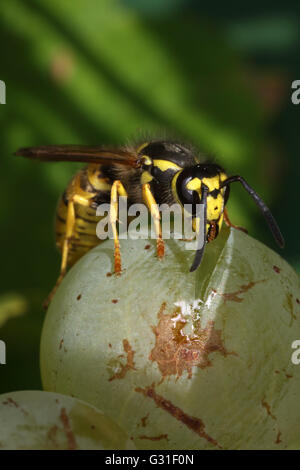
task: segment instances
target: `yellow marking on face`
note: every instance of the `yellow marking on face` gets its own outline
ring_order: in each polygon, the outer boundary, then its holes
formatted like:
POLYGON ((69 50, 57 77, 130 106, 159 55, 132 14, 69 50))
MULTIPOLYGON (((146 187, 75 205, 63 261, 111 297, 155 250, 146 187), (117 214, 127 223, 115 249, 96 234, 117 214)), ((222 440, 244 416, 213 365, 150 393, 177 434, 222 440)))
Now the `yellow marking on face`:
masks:
POLYGON ((220 194, 219 194, 216 199, 209 195, 208 194, 207 201, 207 219, 210 220, 215 220, 219 218, 219 217, 223 212, 224 203, 224 199, 222 195, 220 194))
MULTIPOLYGON (((227 175, 223 172, 221 175, 217 175, 213 177, 205 178, 201 179, 196 177, 191 180, 187 185, 187 189, 192 190, 196 190, 201 198, 201 187, 202 183, 206 185, 211 193, 213 191, 216 189, 220 189, 220 179, 224 180, 227 179, 227 175)), ((218 219, 223 212, 224 208, 224 198, 225 188, 221 189, 221 190, 219 195, 215 198, 208 193, 207 200, 207 220, 214 220, 218 219)))
MULTIPOLYGON (((225 188, 222 188, 216 198, 209 194, 207 196, 207 234, 210 226, 209 223, 211 221, 218 221, 218 223, 220 230, 223 222, 224 198, 225 188)), ((197 177, 193 178, 189 182, 186 186, 188 190, 193 190, 197 191, 201 199, 201 186, 202 182, 208 187, 210 192, 216 189, 220 190, 220 179, 218 174, 214 177, 201 179, 197 177)), ((176 182, 178 177, 181 172, 178 172, 174 177, 172 181, 172 191, 176 198, 180 203, 182 205, 177 195, 176 186, 176 182)), ((221 174, 223 182, 226 178, 227 180, 227 175, 224 173, 221 174)), ((193 220, 193 228, 195 231, 195 226, 196 222, 193 220)))
POLYGON ((200 191, 201 185, 201 181, 198 177, 194 177, 196 178, 191 179, 186 186, 188 190, 193 190, 200 191))
POLYGON ((215 189, 219 189, 220 187, 220 182, 219 175, 215 175, 217 176, 206 178, 201 179, 197 177, 196 177, 190 180, 186 187, 190 190, 195 190, 200 192, 201 187, 202 183, 206 185, 208 187, 209 191, 213 191, 215 189))
POLYGON ((228 176, 224 173, 219 174, 221 175, 217 175, 213 177, 210 177, 201 179, 197 177, 191 179, 187 185, 187 189, 192 190, 200 190, 202 182, 209 188, 209 191, 213 191, 215 189, 220 189, 220 182, 226 181, 227 177, 228 176))
POLYGON ((142 185, 148 183, 152 181, 153 179, 152 175, 147 171, 143 171, 141 177, 140 181, 142 185))
POLYGON ((177 170, 181 170, 182 168, 176 164, 167 160, 153 159, 153 162, 155 166, 159 168, 163 172, 168 170, 171 169, 177 170))
POLYGON ((220 184, 219 175, 215 175, 217 176, 207 178, 203 178, 202 181, 209 189, 209 191, 213 191, 214 189, 218 189, 220 188, 220 184))

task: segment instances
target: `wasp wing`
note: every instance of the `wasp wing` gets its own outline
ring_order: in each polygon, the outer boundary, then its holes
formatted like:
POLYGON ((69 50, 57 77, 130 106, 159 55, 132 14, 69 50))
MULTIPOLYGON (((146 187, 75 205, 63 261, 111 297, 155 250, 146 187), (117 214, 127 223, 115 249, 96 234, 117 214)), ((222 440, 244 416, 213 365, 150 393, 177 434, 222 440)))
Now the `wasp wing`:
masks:
POLYGON ((136 151, 131 148, 113 148, 97 146, 65 145, 58 146, 55 145, 51 146, 45 146, 21 148, 15 154, 15 155, 47 162, 51 162, 66 161, 92 163, 107 164, 111 164, 115 163, 138 168, 140 164, 136 151))

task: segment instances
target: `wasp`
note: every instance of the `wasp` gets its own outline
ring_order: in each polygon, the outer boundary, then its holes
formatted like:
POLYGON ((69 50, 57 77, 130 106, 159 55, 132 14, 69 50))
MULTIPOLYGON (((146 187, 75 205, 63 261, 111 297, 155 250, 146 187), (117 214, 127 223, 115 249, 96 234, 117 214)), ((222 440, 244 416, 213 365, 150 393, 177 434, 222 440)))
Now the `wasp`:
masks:
POLYGON ((56 243, 62 255, 60 274, 46 304, 50 301, 69 268, 88 251, 101 242, 96 233, 96 226, 99 220, 95 212, 100 203, 110 203, 110 220, 114 241, 114 271, 117 276, 122 270, 120 247, 117 228, 118 216, 118 196, 128 197, 128 204, 145 203, 153 219, 156 234, 158 259, 164 258, 164 247, 158 206, 163 203, 171 205, 178 202, 183 209, 186 204, 192 207, 192 218, 197 219, 197 214, 193 209, 198 203, 204 206, 204 218, 201 225, 205 242, 201 248, 197 249, 190 271, 195 271, 201 263, 206 243, 213 241, 217 237, 224 220, 228 226, 244 230, 230 222, 226 207, 232 182, 239 182, 250 195, 261 211, 278 245, 284 248, 284 239, 276 222, 267 206, 250 185, 240 176, 228 176, 223 168, 217 164, 207 161, 201 162, 195 151, 178 142, 163 140, 145 142, 141 145, 116 148, 68 145, 31 147, 18 150, 16 155, 46 162, 71 161, 88 163, 85 167, 75 174, 59 201, 56 216, 56 243))

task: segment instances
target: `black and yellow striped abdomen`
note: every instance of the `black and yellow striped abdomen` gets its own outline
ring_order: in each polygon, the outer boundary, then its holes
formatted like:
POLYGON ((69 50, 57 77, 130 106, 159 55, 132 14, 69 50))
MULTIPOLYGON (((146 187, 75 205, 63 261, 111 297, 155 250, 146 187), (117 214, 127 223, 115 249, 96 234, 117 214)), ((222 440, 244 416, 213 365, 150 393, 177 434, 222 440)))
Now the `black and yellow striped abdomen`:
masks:
POLYGON ((72 266, 75 262, 92 248, 102 242, 96 235, 96 226, 102 217, 96 216, 96 210, 98 205, 110 201, 110 196, 111 182, 104 174, 100 165, 90 165, 81 170, 74 176, 65 192, 59 201, 56 214, 56 223, 55 227, 56 243, 59 250, 62 251, 64 242, 66 238, 68 205, 74 196, 80 196, 82 203, 75 201, 74 208, 74 213, 75 219, 72 234, 69 240, 68 261, 68 266, 72 266))

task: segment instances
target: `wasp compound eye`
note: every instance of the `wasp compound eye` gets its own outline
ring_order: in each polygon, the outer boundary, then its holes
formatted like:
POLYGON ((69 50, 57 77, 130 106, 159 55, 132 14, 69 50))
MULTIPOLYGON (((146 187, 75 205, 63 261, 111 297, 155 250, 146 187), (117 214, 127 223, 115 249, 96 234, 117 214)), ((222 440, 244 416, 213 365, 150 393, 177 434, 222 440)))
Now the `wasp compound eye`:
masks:
POLYGON ((195 191, 192 190, 187 188, 188 183, 190 182, 193 177, 189 168, 186 171, 184 170, 180 173, 177 179, 176 184, 176 191, 178 195, 180 201, 182 205, 190 205, 195 203, 195 194, 194 196, 195 191))

